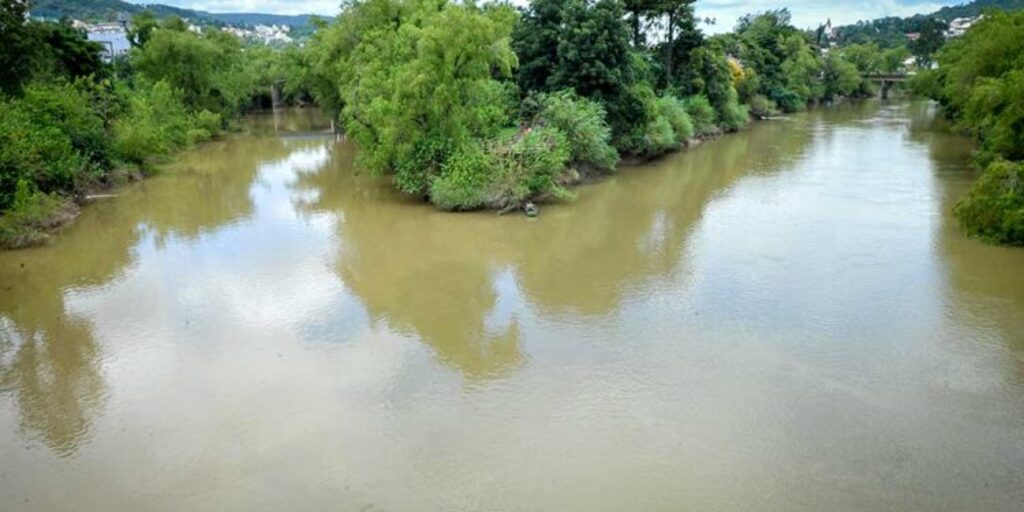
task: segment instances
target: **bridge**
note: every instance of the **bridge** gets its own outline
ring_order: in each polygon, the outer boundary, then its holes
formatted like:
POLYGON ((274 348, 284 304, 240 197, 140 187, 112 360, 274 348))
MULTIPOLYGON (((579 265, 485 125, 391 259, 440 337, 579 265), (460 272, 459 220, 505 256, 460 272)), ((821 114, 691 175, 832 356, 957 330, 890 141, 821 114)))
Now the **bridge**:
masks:
POLYGON ((888 95, 889 91, 893 85, 898 82, 905 82, 913 75, 905 73, 874 73, 872 74, 862 74, 861 77, 866 80, 879 83, 881 84, 881 95, 882 99, 888 99, 888 95))

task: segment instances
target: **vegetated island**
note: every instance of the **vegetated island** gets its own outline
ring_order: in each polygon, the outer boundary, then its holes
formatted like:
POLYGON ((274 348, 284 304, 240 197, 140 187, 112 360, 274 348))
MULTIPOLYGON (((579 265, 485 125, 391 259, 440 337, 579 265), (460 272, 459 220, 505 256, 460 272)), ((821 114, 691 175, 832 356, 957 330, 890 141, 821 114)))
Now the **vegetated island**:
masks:
MULTIPOLYGON (((693 1, 537 0, 518 10, 503 4, 456 3, 446 0, 360 0, 348 2, 333 21, 313 20, 314 33, 300 44, 273 46, 244 41, 223 27, 199 26, 175 16, 158 17, 151 11, 137 12, 123 30, 131 49, 124 55, 107 55, 70 21, 27 21, 25 2, 2 0, 0 12, 6 44, 0 51, 0 78, 5 114, 0 124, 0 245, 13 248, 45 241, 50 230, 74 215, 74 203, 90 193, 148 173, 178 150, 220 134, 245 112, 277 103, 321 106, 359 146, 359 164, 389 177, 400 191, 421 196, 443 210, 514 210, 531 201, 571 198, 570 184, 613 171, 621 160, 650 159, 685 146, 690 141, 741 129, 752 119, 799 111, 812 104, 874 95, 876 86, 864 76, 931 64, 937 44, 881 47, 872 43, 837 46, 837 32, 827 25, 806 32, 793 27, 786 9, 748 15, 728 34, 705 37, 693 12, 693 1)), ((939 51, 939 70, 921 74, 921 89, 940 99, 954 118, 964 109, 950 100, 954 52, 974 39, 939 51)), ((963 205, 956 210, 970 230, 1000 243, 1019 243, 1020 234, 992 235, 991 225, 1003 216, 963 205)), ((976 128, 987 154, 1006 156, 996 164, 1001 176, 1019 174, 1019 156, 976 128)), ((1005 186, 1006 178, 982 180, 963 203, 977 204, 1005 186)), ((978 105, 977 110, 999 115, 1017 100, 1009 96, 1003 103, 978 105)), ((1011 86, 1021 66, 1010 56, 1003 86, 1011 86)), ((1019 190, 998 205, 1012 217, 1019 190)), ((972 81, 993 88, 983 69, 972 81)), ((977 23, 986 30, 1003 18, 977 23)))

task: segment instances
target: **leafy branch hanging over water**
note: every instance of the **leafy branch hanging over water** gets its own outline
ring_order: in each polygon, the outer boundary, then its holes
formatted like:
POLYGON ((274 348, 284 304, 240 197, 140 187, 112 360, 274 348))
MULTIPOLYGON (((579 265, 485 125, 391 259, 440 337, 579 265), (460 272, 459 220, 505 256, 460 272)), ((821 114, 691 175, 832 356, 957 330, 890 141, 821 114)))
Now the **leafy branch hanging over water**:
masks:
POLYGON ((968 193, 957 205, 954 211, 969 232, 990 241, 1003 244, 1024 245, 1024 12, 1011 13, 993 12, 968 30, 964 36, 949 43, 938 53, 938 69, 917 75, 914 86, 917 90, 939 101, 947 115, 960 130, 977 138, 981 148, 975 156, 976 163, 983 171, 981 177, 968 193))

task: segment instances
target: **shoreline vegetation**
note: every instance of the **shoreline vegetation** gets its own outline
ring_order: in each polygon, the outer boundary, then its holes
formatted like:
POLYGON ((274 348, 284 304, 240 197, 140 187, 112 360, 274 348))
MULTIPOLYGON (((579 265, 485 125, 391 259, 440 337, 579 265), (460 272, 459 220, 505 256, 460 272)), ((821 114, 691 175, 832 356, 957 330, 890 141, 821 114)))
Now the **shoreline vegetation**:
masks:
MULTIPOLYGON (((314 20, 315 32, 304 44, 278 47, 244 43, 228 32, 195 26, 173 16, 160 20, 147 10, 135 15, 128 26, 129 54, 106 63, 99 48, 68 22, 26 21, 27 4, 17 0, 0 0, 0 22, 6 44, 0 51, 0 102, 5 114, 0 122, 0 247, 19 247, 45 242, 52 231, 72 218, 84 196, 148 175, 177 152, 231 129, 236 119, 248 111, 273 104, 318 105, 359 148, 358 165, 390 178, 396 188, 448 211, 487 209, 508 213, 535 201, 572 200, 570 186, 615 172, 620 162, 649 161, 701 140, 742 129, 753 119, 766 119, 841 99, 874 96, 877 87, 861 75, 902 71, 910 49, 867 44, 834 47, 824 26, 813 32, 794 29, 787 9, 771 10, 742 17, 733 32, 707 37, 699 30, 692 0, 534 0, 526 7, 445 0, 349 0, 331 21, 314 20)), ((931 55, 914 51, 919 62, 930 63, 931 55)))
POLYGON ((975 138, 981 146, 972 160, 981 175, 965 196, 957 202, 954 212, 969 234, 988 242, 1005 245, 1024 246, 1024 10, 1012 13, 992 11, 960 38, 952 41, 940 50, 937 57, 938 67, 918 74, 912 85, 916 91, 937 101, 945 114, 959 131, 975 138))

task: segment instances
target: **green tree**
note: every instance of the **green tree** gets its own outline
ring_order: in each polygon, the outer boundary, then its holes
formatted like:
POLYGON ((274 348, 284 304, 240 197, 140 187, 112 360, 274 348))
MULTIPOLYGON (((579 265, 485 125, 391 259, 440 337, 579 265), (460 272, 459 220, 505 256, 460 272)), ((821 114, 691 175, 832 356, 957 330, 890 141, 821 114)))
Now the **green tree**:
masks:
POLYGON ((23 82, 29 77, 33 65, 32 58, 35 47, 35 39, 26 22, 27 3, 17 0, 0 0, 0 61, 0 90, 10 93, 19 90, 23 82))
POLYGON ((253 78, 247 73, 244 64, 241 44, 235 36, 222 31, 208 31, 201 35, 193 33, 172 20, 153 30, 145 44, 132 50, 132 62, 141 75, 152 82, 165 81, 182 92, 185 103, 193 112, 208 110, 229 117, 240 112, 254 92, 253 78))
POLYGON ((50 77, 62 77, 72 79, 103 73, 103 63, 101 58, 102 46, 97 43, 89 41, 83 32, 75 29, 68 23, 35 22, 30 25, 38 45, 35 55, 37 60, 36 73, 50 77))
POLYGON ((664 56, 664 74, 668 79, 665 85, 670 86, 674 82, 677 64, 685 64, 690 52, 703 44, 703 36, 696 26, 693 5, 696 0, 662 0, 656 4, 656 12, 661 20, 661 25, 666 35, 665 41, 661 49, 664 56))
POLYGON ((919 66, 927 68, 931 66, 934 54, 942 47, 945 41, 943 33, 948 26, 945 22, 935 19, 928 19, 921 27, 917 39, 910 42, 909 48, 913 55, 916 59, 919 66))
POLYGON ((127 37, 130 43, 134 47, 142 47, 148 42, 153 31, 159 27, 159 22, 153 12, 149 10, 144 10, 132 16, 131 22, 129 26, 127 37))
POLYGON ((809 35, 794 28, 790 23, 790 15, 787 9, 765 11, 758 14, 748 14, 739 20, 735 33, 715 38, 729 54, 736 56, 748 67, 753 70, 759 88, 756 92, 774 101, 784 111, 791 112, 804 108, 808 102, 821 98, 825 91, 821 81, 821 59, 810 42, 809 35))
POLYGON ((517 78, 520 89, 525 92, 549 90, 549 80, 559 65, 559 41, 563 31, 564 8, 567 3, 563 0, 534 0, 527 9, 523 9, 512 36, 512 46, 519 59, 517 78))
POLYGON ((1008 13, 992 12, 969 29, 965 35, 948 43, 938 54, 938 69, 923 72, 915 81, 915 88, 930 95, 941 103, 944 111, 962 131, 969 133, 980 141, 981 149, 975 157, 976 164, 984 170, 981 177, 955 208, 958 218, 970 233, 997 243, 1024 245, 1024 175, 1022 161, 1024 157, 1024 12, 1008 13))
POLYGON ((873 74, 881 72, 883 67, 883 53, 876 43, 869 43, 867 44, 854 44, 844 47, 840 50, 843 59, 853 64, 861 74, 873 74))
POLYGON ((599 101, 605 107, 618 149, 629 151, 642 144, 643 132, 648 122, 650 106, 644 104, 639 86, 641 70, 636 55, 630 45, 630 30, 625 20, 622 2, 615 0, 598 0, 592 3, 585 0, 554 1, 539 0, 526 11, 514 35, 521 69, 519 82, 525 91, 549 92, 570 89, 583 97, 599 101))
POLYGON ((835 52, 831 52, 824 60, 822 68, 824 89, 823 97, 828 101, 838 96, 850 96, 860 89, 862 80, 856 66, 835 52))
POLYGON ((905 45, 887 49, 883 51, 881 59, 880 70, 885 73, 896 73, 904 68, 904 62, 912 55, 905 45))
POLYGON ((316 50, 324 55, 334 55, 336 59, 320 61, 329 66, 323 73, 333 76, 344 105, 342 117, 349 134, 361 145, 361 161, 374 171, 394 173, 397 186, 407 193, 426 193, 453 150, 476 139, 490 137, 509 121, 505 97, 508 91, 494 76, 510 77, 517 60, 510 46, 510 36, 515 20, 515 11, 505 6, 478 7, 472 4, 456 4, 433 0, 370 0, 350 4, 338 19, 338 32, 325 36, 322 42, 335 46, 316 50))

